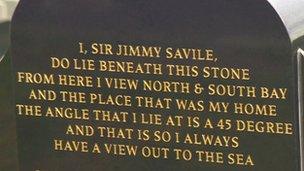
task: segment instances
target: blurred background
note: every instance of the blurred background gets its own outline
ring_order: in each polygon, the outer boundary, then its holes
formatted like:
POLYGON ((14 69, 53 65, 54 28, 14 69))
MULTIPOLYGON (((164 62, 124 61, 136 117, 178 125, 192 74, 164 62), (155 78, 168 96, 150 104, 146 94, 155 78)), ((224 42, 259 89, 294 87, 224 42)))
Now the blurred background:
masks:
POLYGON ((0 171, 13 171, 18 170, 17 154, 16 133, 16 127, 14 114, 13 110, 12 87, 11 83, 12 75, 10 65, 10 53, 9 49, 10 43, 10 37, 9 33, 10 27, 10 22, 14 11, 17 5, 19 0, 0 0, 0 171))
POLYGON ((4 54, 8 47, 9 41, 9 24, 14 11, 18 2, 18 0, 0 0, 0 49, 1 59, 3 58, 3 54, 4 54))

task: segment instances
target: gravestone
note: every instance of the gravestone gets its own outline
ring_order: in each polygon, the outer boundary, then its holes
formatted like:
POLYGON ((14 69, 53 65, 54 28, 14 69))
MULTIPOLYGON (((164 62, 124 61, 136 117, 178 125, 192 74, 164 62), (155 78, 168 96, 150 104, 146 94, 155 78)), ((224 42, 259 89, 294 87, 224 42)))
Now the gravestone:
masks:
POLYGON ((299 1, 280 2, 276 1, 229 0, 153 1, 108 1, 104 0, 84 1, 77 0, 67 1, 52 0, 28 1, 23 0, 19 4, 13 18, 11 29, 15 111, 17 119, 18 151, 20 170, 116 170, 268 170, 281 171, 302 169, 302 119, 303 109, 302 86, 302 63, 303 32, 304 24, 302 14, 298 7, 304 5, 299 1))

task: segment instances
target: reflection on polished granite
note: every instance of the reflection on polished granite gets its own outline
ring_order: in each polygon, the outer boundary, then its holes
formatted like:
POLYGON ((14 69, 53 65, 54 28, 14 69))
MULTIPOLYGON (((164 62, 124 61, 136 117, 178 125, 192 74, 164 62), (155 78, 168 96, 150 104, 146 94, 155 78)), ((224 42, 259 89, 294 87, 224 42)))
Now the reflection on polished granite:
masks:
MULTIPOLYGON (((13 171, 18 170, 17 160, 16 135, 16 127, 14 114, 12 110, 12 103, 13 101, 12 96, 12 92, 11 77, 12 79, 10 64, 10 56, 7 52, 7 54, 0 63, 0 137, 1 135, 0 142, 0 171, 13 171)), ((7 50, 9 43, 9 34, 8 36, 9 22, 5 23, 0 23, 0 48, 1 58, 7 50)))

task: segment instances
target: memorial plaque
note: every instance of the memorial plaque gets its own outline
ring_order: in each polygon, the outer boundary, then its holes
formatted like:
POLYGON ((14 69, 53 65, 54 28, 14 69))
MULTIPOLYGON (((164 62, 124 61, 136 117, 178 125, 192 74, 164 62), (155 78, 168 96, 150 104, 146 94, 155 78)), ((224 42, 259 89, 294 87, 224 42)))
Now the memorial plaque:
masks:
POLYGON ((125 170, 247 170, 300 171, 302 160, 302 118, 303 111, 302 88, 302 57, 301 53, 304 19, 299 7, 304 5, 299 1, 287 1, 241 0, 215 0, 165 1, 157 0, 149 1, 97 0, 87 1, 73 0, 69 1, 49 0, 32 1, 28 0, 21 0, 14 15, 11 29, 15 111, 17 120, 18 150, 20 170, 32 171, 67 170, 104 170, 108 171, 125 170))

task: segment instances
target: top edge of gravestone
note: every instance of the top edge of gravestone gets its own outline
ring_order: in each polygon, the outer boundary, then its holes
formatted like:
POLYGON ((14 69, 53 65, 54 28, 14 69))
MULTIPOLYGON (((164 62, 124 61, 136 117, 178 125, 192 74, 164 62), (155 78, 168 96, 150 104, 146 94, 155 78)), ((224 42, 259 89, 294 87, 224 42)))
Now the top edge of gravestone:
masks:
MULTIPOLYGON (((284 26, 286 30, 286 34, 288 35, 290 43, 292 48, 292 52, 296 52, 298 48, 304 48, 304 10, 302 10, 302 7, 304 7, 304 0, 290 0, 286 1, 278 0, 266 0, 268 1, 260 0, 262 1, 257 1, 254 3, 267 5, 267 3, 269 3, 268 5, 272 6, 273 10, 273 14, 277 14, 281 21, 282 26, 284 26)), ((16 11, 18 11, 26 7, 39 7, 39 5, 28 5, 31 4, 35 4, 35 1, 31 0, 20 0, 18 4, 15 12, 12 18, 11 31, 12 34, 14 34, 14 29, 16 21, 17 19, 18 21, 18 16, 23 16, 18 14, 16 18, 16 11)), ((219 0, 215 2, 223 2, 227 3, 227 1, 219 1, 219 0)), ((88 4, 95 1, 87 1, 88 4)), ((48 2, 44 2, 46 3, 42 2, 39 4, 45 4, 48 2)), ((238 1, 241 2, 247 2, 243 0, 238 1)), ((64 2, 59 2, 62 3, 66 3, 64 2)), ((48 3, 51 4, 53 3, 48 3)))
POLYGON ((276 11, 284 24, 289 35, 290 40, 292 44, 294 51, 296 51, 299 47, 302 48, 304 47, 304 9, 303 11, 304 5, 304 0, 290 0, 286 1, 276 0, 268 0, 268 1, 273 7, 276 11))

